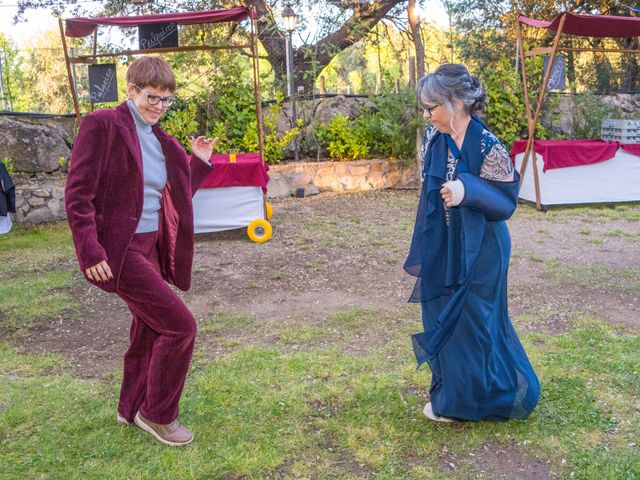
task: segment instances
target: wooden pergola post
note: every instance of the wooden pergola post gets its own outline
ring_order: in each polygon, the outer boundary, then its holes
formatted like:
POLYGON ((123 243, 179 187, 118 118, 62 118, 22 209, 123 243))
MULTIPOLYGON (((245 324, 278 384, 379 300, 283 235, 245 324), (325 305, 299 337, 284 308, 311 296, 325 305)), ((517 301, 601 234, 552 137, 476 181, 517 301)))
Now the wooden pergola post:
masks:
POLYGON ((80 112, 79 103, 71 70, 70 61, 67 45, 65 32, 63 23, 62 18, 59 18, 59 25, 63 49, 64 50, 65 62, 71 91, 76 115, 76 128, 78 128, 80 121, 80 112))
MULTIPOLYGON (((559 44, 566 18, 566 12, 561 17, 553 44, 549 54, 550 58, 543 79, 535 113, 532 119, 530 117, 530 101, 527 106, 528 122, 528 138, 522 165, 521 170, 521 183, 523 180, 523 176, 529 155, 532 154, 532 159, 536 200, 536 208, 541 209, 539 180, 537 166, 537 156, 533 148, 537 123, 541 112, 545 97, 546 90, 559 44)), ((521 29, 520 25, 519 36, 522 41, 521 29)), ((524 67, 524 59, 523 61, 523 69, 524 67)))

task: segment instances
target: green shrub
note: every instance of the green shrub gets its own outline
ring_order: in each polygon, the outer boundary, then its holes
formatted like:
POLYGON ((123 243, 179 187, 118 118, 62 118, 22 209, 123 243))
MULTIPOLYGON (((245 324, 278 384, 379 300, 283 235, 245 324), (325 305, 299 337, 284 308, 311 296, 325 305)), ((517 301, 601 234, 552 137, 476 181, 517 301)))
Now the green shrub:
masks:
MULTIPOLYGON (((263 115, 263 120, 265 129, 264 146, 264 154, 266 162, 272 164, 279 163, 283 158, 283 152, 285 148, 300 132, 302 125, 302 120, 298 119, 295 127, 286 131, 281 137, 276 130, 275 119, 277 119, 282 108, 280 101, 270 106, 268 114, 263 115)), ((257 151, 257 130, 255 134, 256 142, 255 150, 257 151)))
POLYGON ((575 138, 582 139, 600 138, 601 132, 601 124, 603 119, 612 118, 621 118, 622 112, 619 106, 613 109, 609 106, 603 104, 598 96, 588 93, 573 96, 575 108, 574 121, 574 132, 575 138))
POLYGON ((370 101, 376 105, 363 109, 356 121, 358 127, 363 133, 371 153, 396 158, 407 161, 413 162, 416 154, 416 130, 421 121, 420 115, 415 107, 416 103, 415 93, 411 90, 405 90, 398 94, 384 94, 370 97, 370 101))
POLYGON ((4 164, 6 168, 9 175, 13 175, 15 172, 13 161, 11 158, 7 157, 3 157, 0 161, 4 164))
POLYGON ((321 124, 316 127, 316 135, 321 144, 328 149, 329 157, 340 160, 355 160, 360 157, 365 156, 369 153, 369 148, 364 130, 358 126, 356 122, 350 122, 349 118, 341 114, 333 118, 331 122, 327 124, 321 124))
MULTIPOLYGON (((485 69, 481 75, 483 85, 488 97, 488 105, 486 111, 486 124, 509 149, 515 140, 527 138, 528 129, 526 109, 522 84, 511 62, 503 55, 500 61, 485 69)), ((542 66, 541 61, 527 66, 532 72, 531 79, 530 92, 536 91, 536 80, 541 73, 542 66)), ((536 139, 545 139, 548 135, 545 128, 538 122, 536 133, 536 139)), ((536 101, 532 97, 532 102, 536 101)))
POLYGON ((190 152, 189 136, 198 135, 200 130, 196 115, 196 107, 191 104, 183 103, 168 111, 162 121, 162 127, 168 133, 173 136, 190 152))

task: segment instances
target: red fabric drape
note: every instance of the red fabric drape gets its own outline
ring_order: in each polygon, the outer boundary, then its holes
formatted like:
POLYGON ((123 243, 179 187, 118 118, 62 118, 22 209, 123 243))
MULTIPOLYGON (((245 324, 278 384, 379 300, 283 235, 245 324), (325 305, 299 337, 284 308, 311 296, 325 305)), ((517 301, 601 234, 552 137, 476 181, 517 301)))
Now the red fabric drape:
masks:
POLYGON ((66 24, 65 34, 69 37, 83 37, 92 34, 99 25, 107 25, 125 27, 134 27, 144 24, 167 23, 174 22, 181 25, 227 22, 239 22, 249 17, 251 12, 249 7, 241 6, 223 10, 217 10, 162 14, 135 16, 111 17, 98 17, 94 18, 78 17, 65 20, 66 24))
POLYGON ((523 24, 535 27, 557 31, 562 14, 566 15, 566 18, 563 29, 563 33, 573 35, 589 37, 602 37, 623 38, 640 36, 640 17, 597 15, 589 15, 575 14, 566 12, 559 15, 551 22, 528 18, 523 15, 518 15, 518 21, 523 24))
POLYGON ((205 179, 200 188, 214 188, 240 186, 261 186, 265 194, 269 177, 267 172, 268 166, 261 161, 259 153, 238 153, 236 156, 236 161, 232 163, 229 154, 216 154, 212 155, 211 161, 213 169, 205 179))
MULTIPOLYGON (((634 154, 640 149, 631 147, 627 150, 626 145, 622 145, 618 142, 609 142, 597 140, 538 140, 534 141, 534 151, 538 154, 542 156, 544 164, 543 172, 552 169, 591 164, 605 161, 614 157, 619 147, 621 146, 630 153, 634 154)), ((527 142, 526 140, 516 140, 510 152, 512 159, 518 154, 525 151, 527 142)))

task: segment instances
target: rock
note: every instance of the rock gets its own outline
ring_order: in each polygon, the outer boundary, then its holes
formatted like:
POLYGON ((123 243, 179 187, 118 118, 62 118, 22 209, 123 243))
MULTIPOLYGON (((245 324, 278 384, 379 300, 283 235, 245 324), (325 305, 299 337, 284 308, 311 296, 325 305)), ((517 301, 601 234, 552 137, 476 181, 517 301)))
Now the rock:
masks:
POLYGON ((44 126, 57 131, 60 137, 64 139, 69 146, 75 135, 75 123, 76 121, 75 116, 67 117, 42 118, 22 116, 4 115, 3 118, 39 126, 44 126))
POLYGON ((52 199, 47 202, 47 207, 50 213, 51 219, 46 221, 52 221, 64 219, 66 218, 66 212, 64 208, 64 202, 59 199, 52 199))
POLYGON ((305 188, 305 196, 309 196, 319 194, 320 192, 319 188, 312 184, 305 188))
POLYGON ((64 187, 54 187, 52 190, 52 198, 57 199, 63 199, 64 197, 64 187))
POLYGON ((25 215, 24 221, 27 223, 42 223, 49 222, 57 220, 51 213, 50 209, 44 208, 40 208, 36 209, 32 209, 29 213, 25 215))
POLYGON ((280 178, 275 178, 272 176, 267 186, 267 197, 270 198, 285 197, 290 195, 290 188, 288 184, 284 179, 280 178))
POLYGON ((29 205, 33 207, 40 206, 44 205, 46 200, 41 197, 34 197, 36 196, 32 197, 28 200, 29 205))
POLYGON ((16 121, 0 117, 0 158, 7 157, 12 159, 15 170, 19 172, 37 173, 42 172, 52 172, 60 168, 59 161, 60 157, 68 158, 71 152, 59 130, 48 127, 16 121))

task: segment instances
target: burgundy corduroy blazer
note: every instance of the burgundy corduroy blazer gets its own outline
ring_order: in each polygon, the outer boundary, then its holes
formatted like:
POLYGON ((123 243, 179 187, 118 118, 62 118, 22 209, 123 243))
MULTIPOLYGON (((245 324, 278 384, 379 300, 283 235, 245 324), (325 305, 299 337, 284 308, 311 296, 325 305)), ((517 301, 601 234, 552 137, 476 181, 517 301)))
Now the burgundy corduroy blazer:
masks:
MULTIPOLYGON (((143 183, 142 158, 134 120, 127 104, 123 103, 114 109, 96 111, 83 118, 72 151, 69 171, 65 189, 65 207, 81 272, 106 259, 113 273, 113 279, 103 283, 90 282, 111 293, 116 290, 125 253, 134 234, 141 216, 143 204, 143 183)), ((167 174, 167 185, 163 193, 158 250, 165 279, 185 291, 190 288, 194 241, 192 197, 211 169, 211 165, 194 155, 190 158, 178 142, 156 125, 152 128, 160 142, 166 160, 167 174)))

